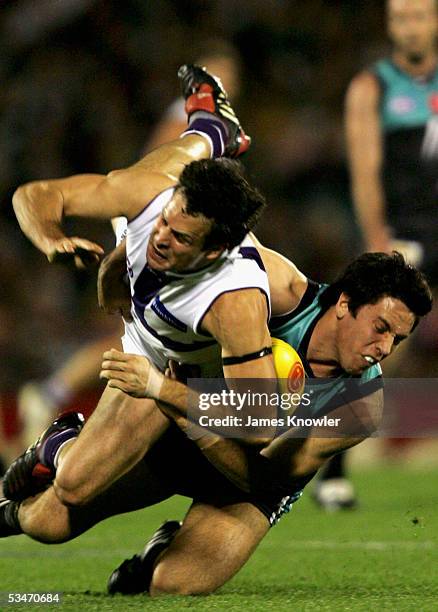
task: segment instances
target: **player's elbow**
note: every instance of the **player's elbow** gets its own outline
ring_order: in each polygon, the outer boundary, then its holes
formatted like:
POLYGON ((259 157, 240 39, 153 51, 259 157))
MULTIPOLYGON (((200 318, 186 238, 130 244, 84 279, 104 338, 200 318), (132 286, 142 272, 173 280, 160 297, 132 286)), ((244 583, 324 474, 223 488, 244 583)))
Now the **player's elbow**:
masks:
POLYGON ((267 446, 271 443, 274 438, 274 434, 270 435, 262 434, 264 435, 258 435, 250 436, 246 438, 241 440, 244 445, 263 448, 267 446))

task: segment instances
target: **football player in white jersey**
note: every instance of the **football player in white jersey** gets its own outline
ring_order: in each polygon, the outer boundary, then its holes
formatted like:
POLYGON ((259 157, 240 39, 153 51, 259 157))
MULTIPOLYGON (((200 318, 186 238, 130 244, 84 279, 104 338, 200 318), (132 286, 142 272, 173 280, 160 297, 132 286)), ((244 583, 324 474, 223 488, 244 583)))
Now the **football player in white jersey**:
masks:
MULTIPOLYGON (((173 352, 187 352, 190 362, 200 363, 199 355, 207 354, 210 362, 216 360, 226 378, 255 377, 275 381, 270 335, 267 325, 269 314, 268 280, 254 253, 239 249, 239 245, 253 226, 265 202, 260 194, 248 184, 232 161, 212 159, 223 155, 234 157, 248 149, 249 143, 219 82, 199 67, 185 66, 179 70, 190 121, 183 138, 157 149, 129 168, 111 172, 106 176, 90 174, 30 183, 19 188, 14 195, 14 208, 22 230, 51 262, 70 256, 79 266, 100 259, 103 253, 101 247, 83 238, 66 236, 61 226, 63 216, 85 216, 108 219, 124 215, 128 220, 127 238, 134 322, 127 331, 127 346, 150 355, 160 368, 173 352), (185 296, 189 308, 201 295, 191 301, 196 287, 191 276, 208 277, 210 269, 221 277, 222 265, 232 270, 249 263, 260 278, 244 284, 242 274, 230 273, 229 290, 225 279, 215 296, 208 287, 205 313, 191 309, 185 320, 180 320, 183 310, 177 310, 177 317, 169 309, 175 302, 172 291, 152 307, 152 298, 175 286, 181 302, 185 296), (157 324, 168 325, 168 334, 156 329, 157 324), (149 240, 142 240, 142 230, 149 232, 149 240), (148 353, 153 337, 157 341, 148 353), (158 360, 160 342, 162 355, 158 360)), ((170 422, 156 407, 155 402, 130 398, 118 390, 107 387, 96 409, 78 439, 82 423, 70 416, 54 423, 46 436, 12 465, 4 481, 6 496, 24 498, 39 489, 35 475, 52 477, 57 470, 53 489, 62 503, 83 505, 137 463, 170 422)), ((161 379, 153 376, 149 382, 153 390, 161 379)))
MULTIPOLYGON (((91 341, 72 353, 44 379, 27 381, 17 392, 17 406, 22 427, 21 438, 23 449, 32 444, 39 435, 52 421, 55 417, 72 405, 73 398, 80 396, 86 390, 97 386, 103 352, 111 347, 119 347, 124 322, 114 321, 114 328, 110 334, 91 341)), ((206 67, 209 72, 219 76, 231 101, 235 101, 239 94, 241 63, 238 51, 227 40, 213 39, 209 36, 207 41, 200 40, 197 46, 201 52, 194 64, 206 67)), ((142 155, 145 156, 148 152, 161 145, 177 139, 187 126, 187 117, 184 96, 179 96, 165 111, 147 141, 142 155)), ((22 449, 17 448, 15 455, 22 449)))

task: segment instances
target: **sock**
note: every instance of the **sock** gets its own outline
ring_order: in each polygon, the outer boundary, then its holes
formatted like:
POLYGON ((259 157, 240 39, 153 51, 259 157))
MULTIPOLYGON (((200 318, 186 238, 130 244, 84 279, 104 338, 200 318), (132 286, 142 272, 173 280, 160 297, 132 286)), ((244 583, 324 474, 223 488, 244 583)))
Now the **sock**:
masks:
POLYGON ((323 481, 336 478, 346 478, 345 469, 345 452, 342 452, 333 456, 328 462, 321 473, 319 479, 323 481))
POLYGON ((189 126, 186 131, 184 131, 181 137, 191 134, 199 134, 207 138, 210 144, 213 158, 221 157, 223 155, 227 141, 227 130, 223 122, 217 116, 207 112, 201 111, 196 111, 191 116, 189 122, 189 126))
POLYGON ((58 460, 59 458, 58 453, 66 442, 75 438, 78 436, 78 432, 76 428, 71 428, 55 432, 45 440, 38 452, 38 457, 43 465, 55 471, 56 471, 58 460))
POLYGON ((20 504, 19 502, 11 501, 4 498, 0 500, 0 537, 6 537, 23 533, 18 518, 18 511, 20 504))

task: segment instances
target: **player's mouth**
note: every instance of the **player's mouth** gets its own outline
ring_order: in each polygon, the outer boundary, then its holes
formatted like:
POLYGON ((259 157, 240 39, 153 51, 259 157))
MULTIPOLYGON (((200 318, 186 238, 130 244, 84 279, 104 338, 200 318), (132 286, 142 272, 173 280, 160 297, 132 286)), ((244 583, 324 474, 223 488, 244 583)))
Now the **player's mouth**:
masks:
POLYGON ((151 259, 157 263, 164 263, 169 258, 162 253, 152 244, 150 244, 149 247, 148 251, 148 255, 151 259))
POLYGON ((374 365, 379 362, 378 361, 377 359, 369 355, 363 355, 363 358, 367 365, 372 366, 370 365, 374 365))

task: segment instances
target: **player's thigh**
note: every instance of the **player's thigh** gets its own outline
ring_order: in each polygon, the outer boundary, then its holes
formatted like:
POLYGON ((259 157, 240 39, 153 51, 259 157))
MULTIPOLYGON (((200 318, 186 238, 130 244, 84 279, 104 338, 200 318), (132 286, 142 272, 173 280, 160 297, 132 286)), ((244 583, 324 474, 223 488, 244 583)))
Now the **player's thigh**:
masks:
POLYGON ((135 399, 118 390, 106 387, 96 408, 86 423, 78 438, 70 448, 60 464, 56 479, 56 486, 67 491, 82 489, 83 498, 88 499, 87 495, 99 493, 125 473, 141 459, 150 447, 168 427, 169 421, 158 409, 154 401, 147 399, 135 399))
POLYGON ((174 493, 173 487, 167 483, 165 479, 161 477, 160 473, 149 466, 143 459, 106 490, 95 498, 87 505, 69 509, 69 521, 70 537, 75 537, 99 522, 115 515, 134 511, 151 506, 171 497, 174 493))
POLYGON ((245 502, 218 507, 203 503, 194 503, 190 509, 179 532, 156 566, 153 577, 150 591, 152 596, 168 593, 189 594, 199 594, 213 592, 236 574, 249 558, 269 529, 269 522, 265 515, 252 504, 245 502))
POLYGON ((133 511, 153 505, 171 496, 174 492, 157 471, 142 460, 100 495, 93 499, 89 504, 76 508, 70 508, 61 503, 52 486, 43 493, 26 500, 20 505, 19 512, 20 525, 25 533, 37 540, 49 543, 58 543, 76 537, 104 519, 114 515, 133 511))

